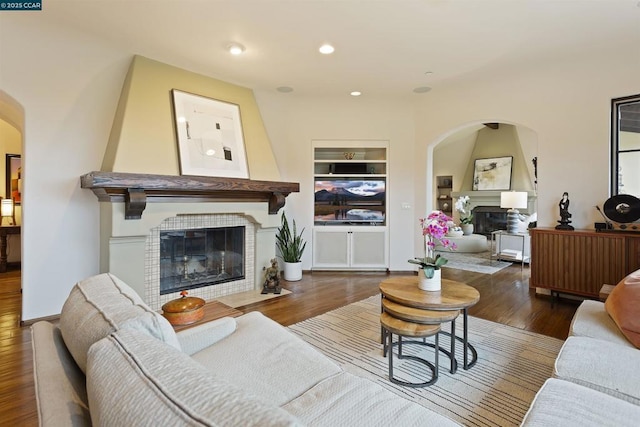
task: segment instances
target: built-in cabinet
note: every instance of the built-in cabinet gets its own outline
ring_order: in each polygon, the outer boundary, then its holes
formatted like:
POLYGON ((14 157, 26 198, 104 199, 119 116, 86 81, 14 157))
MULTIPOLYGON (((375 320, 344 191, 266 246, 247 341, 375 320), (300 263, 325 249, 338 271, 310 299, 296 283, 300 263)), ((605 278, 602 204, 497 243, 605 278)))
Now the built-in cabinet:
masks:
POLYGON ((314 220, 312 254, 312 268, 319 270, 323 269, 384 270, 388 269, 388 230, 387 226, 388 182, 387 171, 388 141, 323 141, 313 141, 314 201, 314 220))
POLYGON ((386 227, 345 227, 338 226, 334 227, 315 227, 313 242, 313 269, 345 269, 378 270, 387 268, 387 238, 386 227))
POLYGON ((531 241, 531 268, 530 287, 543 288, 562 293, 568 293, 597 298, 601 287, 605 284, 614 285, 627 275, 640 268, 640 233, 582 231, 578 230, 570 231, 541 228, 530 229, 531 241))
POLYGON ((453 203, 452 196, 453 180, 452 176, 436 176, 437 192, 437 209, 441 211, 450 217, 452 217, 453 211, 453 203))

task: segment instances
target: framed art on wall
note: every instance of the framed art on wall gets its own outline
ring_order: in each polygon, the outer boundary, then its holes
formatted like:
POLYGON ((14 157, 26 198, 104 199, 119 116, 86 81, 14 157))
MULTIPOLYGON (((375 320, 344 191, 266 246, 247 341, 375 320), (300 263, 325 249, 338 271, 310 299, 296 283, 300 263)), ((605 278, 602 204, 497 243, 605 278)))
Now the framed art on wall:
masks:
POLYGON ((512 161, 514 157, 511 156, 507 157, 502 157, 479 159, 475 159, 473 185, 472 190, 476 191, 487 190, 510 190, 511 184, 512 161))
POLYGON ((175 124, 179 153, 181 175, 188 175, 245 178, 249 178, 240 114, 240 110, 238 105, 180 91, 172 89, 175 124))
POLYGON ((21 154, 6 154, 6 187, 5 198, 11 198, 14 200, 14 204, 19 205, 21 204, 21 185, 22 181, 21 176, 21 154))

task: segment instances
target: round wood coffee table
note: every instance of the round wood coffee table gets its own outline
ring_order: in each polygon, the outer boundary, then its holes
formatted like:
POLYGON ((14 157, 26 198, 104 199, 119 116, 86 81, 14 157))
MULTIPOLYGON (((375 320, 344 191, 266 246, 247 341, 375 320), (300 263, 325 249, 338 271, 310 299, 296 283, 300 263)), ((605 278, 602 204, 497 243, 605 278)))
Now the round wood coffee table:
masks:
MULTIPOLYGON (((463 338, 456 337, 454 326, 451 333, 452 347, 456 339, 463 343, 463 366, 465 370, 471 368, 477 361, 477 351, 468 341, 468 308, 474 305, 479 301, 480 295, 476 289, 466 284, 442 278, 442 289, 436 292, 424 291, 418 288, 418 276, 397 276, 382 281, 379 287, 383 298, 389 299, 395 303, 415 309, 439 312, 461 310, 463 314, 463 338), (469 360, 469 352, 471 352, 471 360, 469 360)), ((426 319, 433 318, 433 314, 426 312, 423 317, 414 311, 411 318, 401 319, 408 321, 420 322, 420 318, 426 319)), ((397 309, 393 315, 404 317, 397 309)))

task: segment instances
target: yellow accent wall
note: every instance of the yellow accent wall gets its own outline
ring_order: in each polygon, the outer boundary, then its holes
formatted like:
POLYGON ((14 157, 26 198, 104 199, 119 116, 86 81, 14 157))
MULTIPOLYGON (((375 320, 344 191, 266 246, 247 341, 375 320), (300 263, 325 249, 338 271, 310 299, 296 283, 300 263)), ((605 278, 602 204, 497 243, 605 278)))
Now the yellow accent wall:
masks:
POLYGON ((179 155, 175 133, 171 90, 175 89, 239 105, 250 179, 280 181, 280 175, 266 131, 252 90, 162 63, 140 56, 134 56, 124 82, 113 125, 103 160, 102 171, 174 175, 180 175, 179 155))

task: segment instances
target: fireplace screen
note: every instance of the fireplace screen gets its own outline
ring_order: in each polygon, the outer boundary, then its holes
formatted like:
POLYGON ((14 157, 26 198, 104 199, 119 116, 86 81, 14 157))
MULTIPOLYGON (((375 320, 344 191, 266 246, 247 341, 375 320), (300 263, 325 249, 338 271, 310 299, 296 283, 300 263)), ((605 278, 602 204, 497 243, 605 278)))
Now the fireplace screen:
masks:
POLYGON ((245 279, 245 273, 244 254, 245 226, 232 227, 180 230, 160 232, 160 295, 211 285, 245 279))

